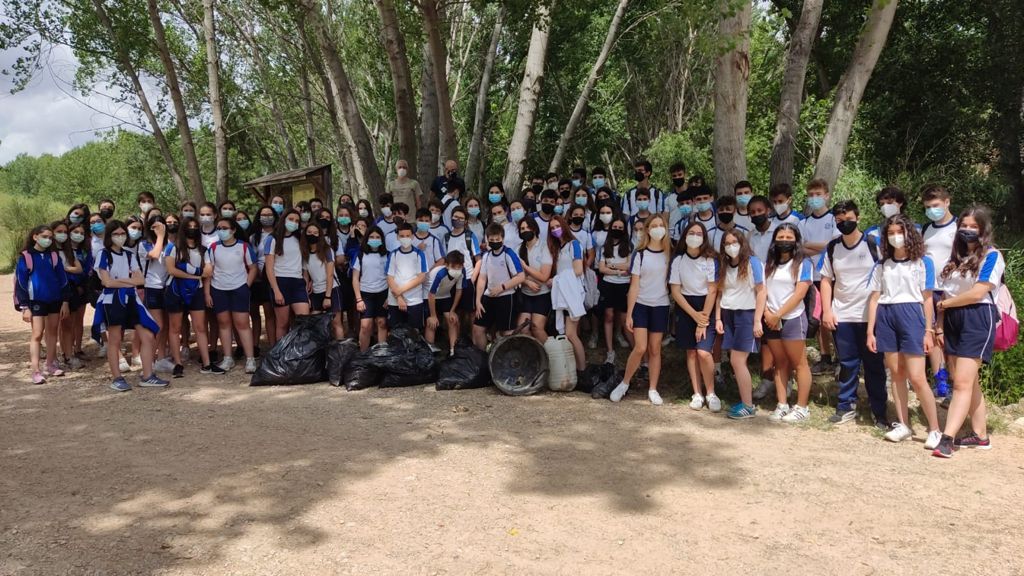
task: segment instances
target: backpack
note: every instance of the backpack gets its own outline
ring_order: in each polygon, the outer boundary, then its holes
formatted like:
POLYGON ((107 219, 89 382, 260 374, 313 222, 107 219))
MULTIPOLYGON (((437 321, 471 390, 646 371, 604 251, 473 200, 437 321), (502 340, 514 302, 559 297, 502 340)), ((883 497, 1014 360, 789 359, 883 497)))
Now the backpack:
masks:
MULTIPOLYGON (((465 230, 463 233, 465 240, 468 253, 471 261, 474 256, 474 252, 472 242, 472 234, 469 230, 465 230)), ((444 250, 447 251, 452 234, 450 232, 445 234, 444 239, 444 250)))
MULTIPOLYGON (((21 310, 28 307, 29 302, 21 302, 18 297, 17 286, 18 282, 16 273, 13 277, 13 302, 16 310, 21 310)), ((28 282, 31 282, 31 276, 34 271, 34 260, 30 252, 26 250, 21 252, 21 256, 24 258, 29 275, 28 282)), ((50 252, 52 266, 55 267, 59 264, 59 256, 55 250, 50 252)))
POLYGON ((999 317, 995 332, 994 351, 1006 351, 1013 347, 1017 344, 1019 333, 1019 324, 1017 316, 1015 303, 1009 290, 1005 284, 1001 284, 995 295, 995 302, 999 317))

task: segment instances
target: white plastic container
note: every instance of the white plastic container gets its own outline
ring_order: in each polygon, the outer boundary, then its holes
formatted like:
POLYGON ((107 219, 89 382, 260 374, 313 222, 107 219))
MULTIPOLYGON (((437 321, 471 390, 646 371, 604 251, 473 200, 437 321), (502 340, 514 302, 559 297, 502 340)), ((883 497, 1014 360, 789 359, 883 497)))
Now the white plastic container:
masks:
POLYGON ((550 390, 560 392, 568 392, 574 390, 577 383, 576 364, 571 342, 564 336, 548 337, 543 346, 548 357, 549 367, 549 376, 548 385, 550 390))

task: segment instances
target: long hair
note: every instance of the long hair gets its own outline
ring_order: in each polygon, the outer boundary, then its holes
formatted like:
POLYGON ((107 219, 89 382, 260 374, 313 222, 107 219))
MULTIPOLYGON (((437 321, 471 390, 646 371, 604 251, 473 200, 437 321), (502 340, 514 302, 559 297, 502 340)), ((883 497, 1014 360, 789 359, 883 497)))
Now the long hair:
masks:
POLYGON ((700 247, 698 257, 710 258, 714 259, 716 255, 715 250, 712 246, 707 230, 702 223, 695 221, 687 225, 684 229, 682 234, 677 242, 675 249, 675 254, 680 255, 687 254, 688 250, 688 246, 686 243, 686 238, 692 228, 699 228, 702 234, 703 241, 700 247))
POLYGON ((983 205, 972 205, 960 213, 957 222, 958 230, 963 224, 963 220, 966 216, 974 219, 979 228, 979 234, 977 246, 972 250, 966 241, 957 234, 955 237, 949 261, 941 272, 941 277, 947 279, 954 273, 958 272, 965 277, 977 277, 981 263, 987 252, 994 245, 994 232, 992 222, 991 211, 983 205))
POLYGON ((562 232, 561 238, 555 238, 550 233, 548 238, 554 238, 558 244, 559 249, 574 240, 576 240, 576 238, 572 231, 566 218, 562 215, 556 215, 552 217, 552 221, 558 222, 561 226, 562 232))
POLYGON ((883 260, 894 258, 895 248, 889 244, 888 235, 889 226, 897 225, 902 227, 905 239, 905 248, 907 255, 910 260, 919 260, 926 254, 923 238, 921 234, 912 220, 908 216, 901 212, 889 218, 884 222, 880 231, 883 260))
MULTIPOLYGON (((530 217, 524 217, 517 225, 517 231, 521 231, 523 225, 527 226, 534 234, 536 239, 539 241, 539 226, 534 218, 530 217)), ((522 242, 519 249, 519 255, 522 261, 529 265, 529 250, 526 242, 522 242)), ((557 257, 557 252, 552 252, 552 258, 553 262, 557 257)), ((551 244, 549 241, 546 245, 549 251, 551 251, 551 244)))
POLYGON ((328 254, 330 247, 325 236, 330 232, 322 229, 319 223, 311 222, 302 229, 303 235, 304 237, 310 228, 314 228, 319 232, 317 244, 309 247, 311 249, 315 248, 315 252, 311 250, 309 254, 314 254, 319 258, 322 263, 326 263, 328 258, 328 254))
POLYGON ((279 256, 283 255, 284 238, 288 235, 295 234, 300 244, 300 249, 304 251, 304 242, 302 236, 299 232, 302 228, 301 215, 297 208, 292 208, 285 211, 281 216, 276 224, 274 232, 275 244, 275 255, 279 256), (299 218, 299 227, 294 233, 285 231, 285 223, 287 222, 288 216, 294 214, 299 218))
POLYGON ((139 240, 132 240, 131 236, 129 233, 126 242, 124 246, 130 248, 134 249, 145 236, 146 226, 142 219, 137 216, 133 215, 126 218, 124 222, 125 229, 127 233, 131 224, 137 223, 141 226, 143 234, 140 236, 139 240))
POLYGON ((668 235, 668 225, 666 220, 658 213, 653 213, 645 219, 644 234, 636 249, 639 253, 650 248, 651 241, 650 230, 653 224, 657 221, 665 228, 666 235, 661 239, 661 249, 665 254, 666 262, 671 262, 672 256, 671 241, 668 235))
POLYGON ((791 268, 794 281, 799 277, 800 265, 799 260, 802 254, 802 238, 799 229, 792 223, 786 222, 778 226, 774 231, 765 266, 765 274, 766 278, 772 275, 781 263, 780 260, 781 255, 778 250, 776 244, 778 236, 780 231, 788 230, 794 234, 795 242, 795 247, 792 253, 791 259, 797 264, 791 268))
POLYGON ((731 237, 736 240, 740 248, 739 254, 737 256, 737 276, 738 280, 746 279, 749 273, 749 263, 752 255, 752 251, 746 237, 735 228, 723 233, 719 250, 719 270, 723 271, 719 276, 718 283, 720 289, 724 289, 724 285, 726 276, 725 271, 732 266, 731 258, 725 253, 724 248, 727 239, 731 237))
MULTIPOLYGON (((189 253, 192 248, 189 247, 188 229, 190 224, 196 224, 195 229, 201 233, 201 227, 197 219, 184 217, 181 221, 175 241, 176 257, 176 261, 178 264, 190 262, 189 253)), ((201 268, 205 257, 206 248, 203 245, 199 236, 191 240, 194 245, 194 248, 198 250, 201 258, 201 268)))
POLYGON ((602 248, 603 258, 610 258, 615 256, 615 249, 618 248, 618 256, 621 258, 627 258, 633 249, 629 236, 629 224, 623 216, 620 214, 615 216, 608 226, 608 238, 605 242, 602 248), (617 242, 612 241, 611 236, 611 225, 617 222, 623 223, 623 237, 617 242))
POLYGON ((54 239, 51 248, 55 249, 64 255, 65 261, 70 262, 75 260, 74 252, 70 238, 70 230, 71 226, 69 222, 61 220, 59 220, 50 224, 50 228, 54 233, 54 239), (56 242, 56 231, 59 227, 64 227, 69 238, 61 245, 56 242))
MULTIPOLYGON (((48 225, 39 225, 29 231, 24 242, 22 251, 29 251, 34 249, 36 242, 33 237, 43 232, 48 231, 52 232, 52 228, 48 225)), ((48 252, 54 249, 55 241, 54 241, 49 248, 43 251, 48 252)))
POLYGON ((612 205, 608 207, 612 210, 612 220, 607 225, 602 221, 600 219, 600 208, 593 212, 591 212, 592 231, 604 231, 609 229, 612 222, 622 219, 622 215, 619 209, 616 206, 612 205))
POLYGON ((383 242, 385 236, 382 229, 379 226, 373 225, 368 227, 367 232, 362 240, 361 249, 362 254, 376 253, 382 256, 387 255, 387 250, 385 245, 383 242), (375 233, 378 234, 382 242, 381 246, 375 250, 369 247, 368 243, 370 236, 375 233))
MULTIPOLYGON (((112 219, 106 223, 103 241, 104 249, 109 250, 114 249, 111 237, 114 231, 119 230, 125 231, 124 232, 127 237, 127 226, 122 222, 116 219, 112 219)), ((127 238, 125 243, 121 248, 127 245, 127 238)))

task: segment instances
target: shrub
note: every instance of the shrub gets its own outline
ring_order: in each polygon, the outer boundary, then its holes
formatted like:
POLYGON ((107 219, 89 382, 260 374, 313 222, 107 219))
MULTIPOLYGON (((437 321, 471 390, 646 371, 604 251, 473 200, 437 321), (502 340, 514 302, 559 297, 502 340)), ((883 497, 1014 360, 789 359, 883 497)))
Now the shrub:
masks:
POLYGON ((60 204, 43 198, 5 195, 0 195, 0 204, 3 208, 0 212, 0 273, 8 273, 12 271, 18 254, 22 247, 25 237, 32 228, 40 224, 47 224, 65 216, 66 207, 60 204))
MULTIPOLYGON (((992 404, 1001 405, 1017 403, 1024 395, 1024 344, 1019 344, 1008 351, 995 353, 991 365, 985 368, 981 375, 981 385, 987 401, 992 404)), ((1007 264, 1004 279, 1013 296, 1019 310, 1024 310, 1024 280, 1020 277, 1024 269, 1024 250, 1016 249, 1004 249, 1003 254, 1007 264)))

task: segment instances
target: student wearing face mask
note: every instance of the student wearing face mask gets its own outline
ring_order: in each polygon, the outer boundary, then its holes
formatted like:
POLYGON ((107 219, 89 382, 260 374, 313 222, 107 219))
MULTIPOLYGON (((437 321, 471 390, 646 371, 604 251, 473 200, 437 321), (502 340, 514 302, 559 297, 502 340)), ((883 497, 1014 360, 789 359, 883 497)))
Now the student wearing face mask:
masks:
POLYGON ((754 196, 752 184, 746 180, 741 180, 734 185, 734 195, 736 199, 736 215, 734 219, 736 224, 748 229, 752 229, 753 225, 748 210, 748 204, 754 196))
POLYGON ((548 234, 548 228, 551 220, 556 214, 556 207, 558 203, 557 192, 550 190, 546 190, 541 194, 539 208, 533 215, 538 224, 540 237, 546 241, 548 234))
POLYGON ((393 198, 390 194, 384 193, 378 199, 378 204, 380 207, 380 215, 376 220, 375 225, 383 231, 385 238, 396 230, 397 224, 394 214, 394 202, 393 198))
POLYGON ((690 189, 693 199, 693 212, 690 217, 690 222, 694 222, 702 224, 706 230, 716 226, 716 219, 713 201, 715 196, 710 187, 703 185, 690 189))
POLYGON ((748 355, 758 352, 760 339, 763 334, 762 320, 767 296, 764 281, 764 271, 762 263, 751 251, 744 235, 737 228, 723 232, 719 262, 718 291, 719 295, 715 313, 715 329, 722 337, 722 349, 730 351, 730 360, 741 401, 731 407, 727 416, 735 420, 753 418, 756 414, 752 391, 752 379, 747 363, 748 355))
POLYGON ((98 262, 100 254, 104 248, 104 239, 106 227, 104 220, 98 213, 92 213, 89 218, 89 248, 92 260, 94 264, 98 262))
MULTIPOLYGON (((430 190, 435 198, 444 201, 444 199, 450 192, 450 188, 454 181, 459 179, 458 168, 458 162, 453 159, 445 160, 444 169, 444 173, 435 178, 431 185, 430 190)), ((448 225, 447 219, 445 224, 448 225)))
POLYGON ((340 291, 336 283, 335 266, 332 250, 326 240, 327 235, 317 222, 306 225, 304 231, 307 253, 304 258, 303 269, 309 295, 311 311, 329 313, 332 317, 333 336, 337 340, 344 338, 344 329, 341 316, 343 305, 340 291))
POLYGON ((307 251, 304 245, 304 239, 300 233, 301 223, 299 212, 294 208, 285 213, 279 223, 271 240, 266 244, 265 257, 265 268, 275 307, 276 323, 276 339, 279 340, 289 331, 291 315, 309 315, 309 301, 302 269, 303 258, 307 251))
MULTIPOLYGON (((809 212, 798 225, 803 239, 804 254, 813 261, 814 291, 820 291, 821 277, 821 268, 827 245, 840 234, 830 207, 830 193, 828 183, 822 179, 813 179, 806 185, 807 205, 809 212)), ((817 334, 821 359, 811 367, 812 374, 834 373, 832 332, 828 327, 821 327, 817 334)), ((811 307, 814 301, 814 292, 808 298, 807 307, 811 307)))
POLYGON ((139 217, 145 220, 150 210, 155 209, 155 199, 152 193, 144 191, 139 193, 137 196, 137 203, 139 211, 139 217))
POLYGON ((475 318, 472 331, 473 344, 482 350, 486 350, 487 342, 487 332, 492 329, 499 335, 507 335, 512 331, 516 317, 514 301, 516 289, 526 280, 520 259, 515 252, 504 246, 504 227, 492 223, 486 230, 487 242, 487 250, 482 256, 475 288, 475 318))
POLYGON ((438 200, 432 200, 427 203, 427 209, 429 213, 429 232, 443 243, 445 238, 451 231, 442 221, 443 206, 438 200))
POLYGON ((426 321, 425 338, 432 346, 436 346, 436 333, 443 317, 448 335, 449 357, 454 357, 456 343, 460 333, 460 322, 457 310, 458 302, 465 297, 469 297, 467 290, 469 286, 464 266, 465 262, 462 252, 454 251, 445 256, 444 265, 436 267, 429 273, 428 281, 429 287, 427 305, 428 316, 426 321))
POLYGON ((552 309, 556 314, 556 330, 566 336, 572 346, 576 363, 576 368, 579 378, 586 365, 585 351, 579 332, 579 322, 586 315, 584 278, 586 269, 586 253, 564 218, 558 216, 553 219, 550 228, 550 237, 558 249, 553 268, 554 275, 551 288, 552 309))
POLYGON ((360 199, 356 204, 356 216, 361 219, 369 219, 375 223, 377 219, 372 206, 368 200, 364 199, 360 199))
POLYGON ((503 185, 500 181, 493 181, 488 184, 487 201, 488 208, 500 204, 507 204, 506 194, 503 185))
POLYGON ((557 194, 559 181, 561 180, 560 175, 554 172, 549 172, 545 177, 545 189, 548 190, 555 191, 557 194))
POLYGON ((447 186, 447 194, 441 200, 443 209, 442 212, 442 222, 450 228, 453 228, 451 220, 452 218, 452 211, 461 206, 460 201, 462 194, 465 190, 465 183, 460 179, 452 179, 447 186))
POLYGON ((599 270, 599 266, 600 254, 608 238, 608 234, 611 223, 616 219, 617 215, 614 207, 610 204, 606 204, 597 209, 594 218, 591 235, 593 248, 595 252, 595 259, 593 263, 593 269, 599 270))
POLYGON ((715 331, 710 322, 713 318, 717 287, 718 264, 703 224, 692 221, 683 231, 682 240, 677 244, 668 279, 671 296, 677 307, 675 324, 676 330, 675 342, 685 351, 687 368, 693 389, 693 393, 689 407, 700 411, 706 404, 711 412, 719 412, 723 406, 715 392, 714 363, 712 352, 715 340, 715 331))
POLYGON ((638 191, 643 190, 647 193, 648 207, 650 213, 660 213, 665 212, 665 203, 664 194, 650 182, 650 178, 653 172, 651 162, 644 160, 638 160, 634 165, 635 172, 633 177, 637 184, 623 196, 621 209, 624 214, 634 216, 641 212, 637 197, 638 191))
MULTIPOLYGON (((236 334, 245 358, 245 374, 252 374, 256 371, 255 348, 250 321, 251 286, 258 272, 257 256, 249 244, 237 238, 238 226, 234 218, 220 217, 215 226, 218 239, 209 249, 209 256, 213 270, 210 279, 204 286, 207 304, 217 316, 222 359, 218 367, 227 373, 236 365, 231 353, 232 333, 236 334)), ((276 294, 280 294, 278 282, 283 284, 291 271, 285 269, 290 263, 289 249, 275 249, 275 243, 270 242, 271 252, 266 259, 269 277, 276 294), (280 277, 275 280, 274 271, 276 262, 280 277)), ((298 286, 302 293, 303 301, 307 303, 305 287, 302 277, 301 259, 298 263, 298 286)), ((281 325, 287 326, 287 317, 283 322, 278 314, 279 339, 281 325)), ((299 218, 293 209, 285 216, 299 218)), ((276 246, 284 248, 289 244, 278 242, 276 246)), ((304 307, 308 314, 308 302, 304 307)), ((284 284, 288 292, 289 284, 284 284)))
POLYGON ((399 248, 389 253, 386 267, 389 292, 388 303, 388 327, 392 330, 399 325, 407 325, 418 330, 423 330, 425 320, 423 298, 423 287, 428 270, 427 258, 424 253, 414 246, 414 236, 411 225, 402 222, 397 228, 399 248))
POLYGON ((669 215, 671 222, 675 222, 670 227, 670 239, 674 242, 678 242, 682 235, 683 230, 689 223, 693 215, 693 190, 689 188, 684 192, 676 196, 675 201, 675 207, 669 215))
POLYGON ((870 351, 884 354, 886 367, 890 370, 898 420, 884 437, 891 442, 899 442, 913 437, 908 406, 907 380, 913 387, 927 421, 928 431, 925 447, 930 450, 937 447, 941 439, 935 400, 926 378, 925 358, 934 342, 935 332, 932 321, 933 311, 932 292, 935 286, 935 271, 931 259, 926 256, 922 238, 911 220, 903 214, 896 214, 886 220, 881 248, 881 261, 873 270, 869 286, 867 346, 870 351))
POLYGON ((280 218, 288 207, 285 200, 282 196, 276 195, 271 198, 271 199, 269 204, 277 215, 280 218))
POLYGON ((517 225, 509 219, 507 206, 503 204, 497 204, 491 207, 490 222, 502 226, 505 232, 505 245, 514 251, 518 251, 521 244, 521 239, 519 238, 517 225))
POLYGON ((570 213, 578 207, 582 208, 584 221, 581 224, 581 229, 591 232, 596 213, 596 209, 591 195, 586 188, 578 188, 572 192, 572 203, 569 207, 570 213))
POLYGON ((158 329, 155 340, 155 359, 154 369, 159 372, 171 373, 175 365, 167 348, 167 330, 163 330, 168 324, 164 301, 165 289, 169 275, 165 263, 165 257, 168 250, 173 244, 167 235, 165 222, 162 216, 153 216, 148 223, 144 236, 138 243, 136 247, 138 261, 143 270, 144 280, 144 299, 146 307, 156 322, 158 329))
POLYGON ((234 202, 230 200, 223 200, 218 206, 217 214, 219 219, 221 217, 226 218, 234 218, 236 211, 236 207, 234 202))
POLYGON ((570 178, 573 192, 582 189, 586 191, 590 195, 594 192, 587 185, 587 169, 581 166, 577 166, 572 170, 570 178))
MULTIPOLYGON (((490 214, 490 208, 487 213, 483 212, 479 198, 471 197, 466 200, 465 207, 467 215, 467 228, 478 238, 482 238, 484 234, 485 220, 487 220, 490 214)), ((494 206, 504 206, 499 203, 494 206)))
POLYGON ((99 203, 97 212, 106 223, 114 218, 116 209, 116 205, 111 199, 102 199, 99 203))
POLYGON ((677 162, 668 169, 672 184, 665 194, 665 210, 668 214, 670 235, 684 215, 678 209, 682 197, 686 194, 688 187, 686 172, 686 166, 681 162, 677 162))
POLYGON ((93 273, 94 263, 89 245, 89 232, 86 222, 69 225, 69 245, 74 255, 74 259, 82 266, 81 272, 68 274, 69 284, 72 291, 72 301, 69 306, 70 314, 65 321, 72 328, 72 336, 73 360, 78 359, 77 363, 72 361, 72 368, 80 367, 81 360, 85 357, 83 350, 84 328, 84 317, 86 312, 87 304, 93 302, 89 288, 89 280, 93 273))
POLYGON ((531 327, 530 332, 536 340, 543 344, 547 339, 546 324, 551 311, 550 282, 552 275, 552 269, 558 253, 558 242, 552 237, 543 240, 539 236, 539 227, 534 219, 528 218, 519 222, 517 233, 521 243, 518 253, 525 274, 518 306, 519 318, 516 323, 521 325, 529 320, 531 327))
POLYGON ((512 223, 517 225, 527 214, 527 210, 525 204, 521 201, 512 201, 509 205, 509 218, 512 223))
POLYGON ((69 314, 69 303, 63 299, 68 285, 67 273, 54 243, 54 233, 50 226, 43 225, 33 228, 27 236, 17 262, 15 272, 15 307, 22 312, 22 319, 31 326, 31 336, 29 346, 32 384, 43 384, 48 376, 63 376, 64 372, 57 363, 57 346, 61 319, 69 314), (40 367, 40 358, 44 335, 46 348, 45 363, 40 367))
MULTIPOLYGON (((605 219, 605 212, 601 213, 601 224, 608 227, 603 233, 606 237, 598 251, 597 266, 601 276, 599 283, 600 299, 597 307, 601 312, 603 319, 603 330, 605 338, 606 354, 605 363, 615 364, 614 334, 618 334, 620 347, 632 347, 632 332, 626 331, 623 337, 622 330, 625 320, 631 277, 629 264, 633 248, 627 233, 629 223, 620 215, 613 215, 610 211, 612 207, 606 206, 601 210, 609 210, 605 219)), ((595 231, 595 236, 600 232, 595 231)))
POLYGON ((90 212, 88 205, 80 203, 81 204, 76 204, 70 207, 66 215, 66 218, 69 224, 73 226, 81 224, 88 226, 88 223, 90 212))
POLYGON ((385 342, 388 332, 386 320, 387 316, 388 286, 386 268, 388 256, 383 240, 383 233, 376 225, 367 229, 358 252, 352 256, 352 282, 356 300, 357 310, 361 316, 360 322, 359 343, 361 351, 365 351, 370 347, 371 337, 376 326, 377 342, 385 342))
POLYGON ((218 240, 218 235, 215 229, 216 215, 216 208, 212 203, 206 202, 201 205, 198 212, 198 220, 200 225, 201 241, 204 247, 209 249, 211 245, 218 240))
MULTIPOLYGON (((637 190, 631 190, 631 194, 635 201, 635 211, 630 217, 629 221, 631 229, 635 227, 635 223, 640 222, 646 222, 654 213, 650 208, 650 196, 647 190, 642 188, 637 190)), ((634 245, 640 245, 641 241, 638 237, 634 236, 631 240, 634 245)))
POLYGON ((413 238, 413 246, 420 250, 425 254, 429 269, 442 265, 446 253, 443 240, 439 239, 430 231, 431 217, 430 211, 426 209, 421 209, 417 212, 413 238))
POLYGON ((473 289, 469 297, 460 300, 457 310, 465 316, 468 321, 474 309, 475 299, 475 285, 479 271, 479 264, 482 251, 479 241, 473 233, 467 229, 467 211, 460 206, 452 211, 453 230, 444 240, 445 254, 455 251, 461 252, 464 258, 466 273, 473 289))
POLYGON ((718 199, 716 216, 717 224, 708 230, 708 236, 712 249, 717 253, 721 252, 721 242, 724 235, 727 232, 735 231, 740 234, 747 235, 750 230, 735 223, 735 219, 737 206, 736 199, 731 196, 725 196, 718 199))
POLYGON ((770 203, 767 197, 756 195, 748 202, 748 209, 753 227, 749 230, 748 239, 752 253, 762 262, 766 262, 776 223, 770 216, 770 203))
POLYGON ((538 197, 543 191, 543 184, 538 188, 526 188, 521 193, 521 200, 526 214, 531 214, 537 211, 538 197))
MULTIPOLYGON (((906 201, 906 197, 904 193, 900 188, 893 186, 888 186, 876 192, 876 204, 881 215, 883 224, 889 218, 896 215, 905 213, 906 201)), ((865 230, 865 234, 879 246, 881 246, 883 233, 880 225, 873 225, 865 230)))
POLYGON ((195 336, 201 361, 200 374, 224 374, 224 371, 210 361, 204 292, 202 283, 210 279, 213 271, 208 252, 200 243, 198 223, 192 218, 185 218, 173 243, 169 244, 164 260, 169 276, 164 299, 168 316, 168 338, 174 366, 172 373, 174 378, 184 377, 183 355, 188 349, 187 330, 182 337, 184 316, 188 314, 195 336))
POLYGON ((265 332, 269 346, 273 346, 276 342, 276 319, 274 311, 272 294, 268 284, 265 267, 266 259, 266 251, 273 236, 277 221, 277 214, 270 205, 265 205, 258 209, 256 227, 249 239, 249 243, 256 252, 258 272, 251 287, 251 301, 250 314, 252 322, 253 338, 257 351, 264 322, 266 326, 265 332), (263 317, 261 322, 261 308, 263 317))
MULTIPOLYGON (((950 259, 956 234, 957 220, 950 210, 951 195, 946 188, 940 185, 927 185, 921 194, 925 209, 925 213, 928 220, 922 227, 922 233, 926 254, 932 259, 937 271, 942 271, 950 259)), ((929 354, 929 358, 935 383, 935 394, 946 403, 950 394, 949 378, 944 351, 936 345, 929 354)), ((944 292, 943 280, 941 273, 937 278, 936 289, 933 294, 933 299, 937 302, 941 300, 944 292)))
POLYGON ((418 181, 409 175, 409 165, 407 161, 403 159, 399 159, 395 164, 396 172, 396 178, 388 183, 385 191, 393 196, 395 202, 401 202, 416 209, 424 207, 424 200, 421 188, 418 181))
MULTIPOLYGON (((396 203, 391 206, 393 224, 395 229, 390 232, 386 232, 385 239, 385 245, 389 252, 396 250, 399 245, 397 230, 397 226, 407 222, 408 208, 404 203, 396 203)), ((377 224, 384 230, 386 221, 377 224)))
POLYGON ((792 209, 792 189, 791 184, 781 183, 772 186, 769 192, 769 197, 772 203, 773 219, 776 226, 783 223, 790 223, 797 226, 803 218, 803 214, 792 209))

